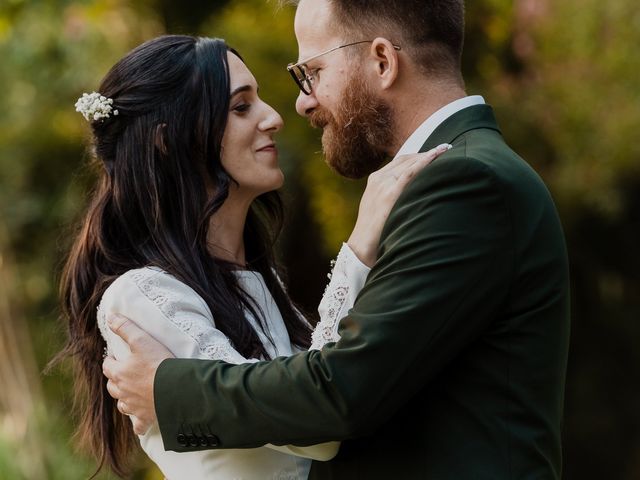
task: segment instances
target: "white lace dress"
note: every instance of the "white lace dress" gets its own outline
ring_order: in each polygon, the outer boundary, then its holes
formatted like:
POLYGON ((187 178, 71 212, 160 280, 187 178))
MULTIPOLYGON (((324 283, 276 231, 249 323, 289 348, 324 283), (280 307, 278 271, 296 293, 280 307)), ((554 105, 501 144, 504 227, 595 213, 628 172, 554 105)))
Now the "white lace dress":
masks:
MULTIPOLYGON (((119 313, 128 317, 169 349, 177 357, 221 360, 237 364, 258 360, 245 358, 234 349, 226 336, 216 328, 214 319, 204 300, 191 288, 159 269, 151 267, 129 271, 114 281, 104 294, 98 309, 98 326, 107 344, 107 352, 119 360, 130 354, 128 345, 106 327, 106 317, 112 313, 119 313)), ((158 426, 156 423, 146 434, 139 437, 142 448, 157 465, 168 480, 263 480, 270 479, 302 480, 308 477, 311 459, 328 460, 337 453, 339 443, 334 442, 308 447, 285 446, 279 447, 268 445, 257 449, 217 450, 183 453, 165 451, 158 426)), ((324 344, 339 340, 337 331, 339 321, 353 305, 356 297, 364 284, 369 268, 362 264, 345 243, 334 264, 330 280, 319 306, 320 320, 313 333, 311 349, 321 349, 324 344)), ((271 342, 257 325, 254 317, 247 313, 247 320, 253 325, 266 350, 272 358, 291 355, 297 351, 291 343, 282 317, 260 274, 252 271, 236 271, 240 284, 257 303, 265 315, 265 322, 271 342)), ((243 428, 240 418, 237 428, 243 428)))

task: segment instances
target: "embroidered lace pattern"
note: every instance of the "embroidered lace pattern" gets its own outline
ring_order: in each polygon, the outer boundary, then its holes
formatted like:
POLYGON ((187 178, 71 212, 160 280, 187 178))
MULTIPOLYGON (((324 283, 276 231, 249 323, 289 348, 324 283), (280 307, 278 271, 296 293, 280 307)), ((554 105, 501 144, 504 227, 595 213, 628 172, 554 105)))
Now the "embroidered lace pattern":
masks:
MULTIPOLYGON (((171 281, 164 277, 169 275, 156 268, 145 268, 126 272, 125 278, 132 282, 145 297, 176 327, 193 339, 204 358, 222 360, 231 363, 243 363, 247 361, 233 347, 227 337, 214 327, 213 319, 205 306, 208 315, 193 315, 193 311, 185 301, 186 294, 175 288, 171 288, 171 281)), ((337 342, 340 338, 338 332, 339 322, 353 305, 356 297, 365 282, 369 269, 361 263, 345 243, 334 262, 332 272, 328 275, 330 279, 318 308, 320 319, 312 334, 311 350, 319 350, 328 343, 337 342)), ((98 325, 105 339, 109 337, 103 301, 98 308, 98 325)), ((194 297, 191 301, 202 300, 192 291, 194 297)))
MULTIPOLYGON (((102 335, 103 339, 109 338, 107 332, 108 332, 108 328, 106 324, 106 314, 102 307, 102 301, 97 308, 97 321, 98 327, 102 335)), ((103 358, 113 354, 109 346, 109 344, 107 341, 107 345, 104 350, 103 354, 103 358)))
MULTIPOLYGON (((189 312, 189 309, 180 308, 184 295, 162 285, 159 277, 167 274, 157 270, 146 268, 132 271, 126 274, 144 296, 152 302, 168 320, 183 332, 191 337, 198 347, 203 357, 233 363, 241 363, 246 361, 232 346, 227 337, 220 331, 212 328, 213 320, 200 315, 196 316, 189 312)), ((98 317, 104 328, 105 316, 99 307, 98 317)))
POLYGON ((337 342, 340 338, 338 332, 339 322, 353 305, 356 297, 363 285, 369 268, 363 268, 353 253, 345 243, 340 251, 336 260, 332 262, 333 270, 328 276, 330 280, 326 288, 318 309, 320 315, 320 319, 312 334, 311 350, 320 350, 326 343, 337 342))

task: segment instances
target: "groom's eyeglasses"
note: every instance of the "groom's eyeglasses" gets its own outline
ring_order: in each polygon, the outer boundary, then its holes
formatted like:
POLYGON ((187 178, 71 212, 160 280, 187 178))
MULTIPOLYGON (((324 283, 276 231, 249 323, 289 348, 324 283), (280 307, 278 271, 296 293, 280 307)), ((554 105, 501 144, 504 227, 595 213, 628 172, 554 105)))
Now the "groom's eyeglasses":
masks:
MULTIPOLYGON (((339 49, 355 45, 366 43, 370 43, 374 40, 367 40, 365 41, 360 41, 337 46, 296 63, 292 63, 287 66, 287 69, 301 91, 306 95, 310 95, 312 91, 315 78, 315 74, 309 70, 306 64, 309 62, 339 49)), ((399 51, 401 47, 393 44, 394 49, 399 51)))

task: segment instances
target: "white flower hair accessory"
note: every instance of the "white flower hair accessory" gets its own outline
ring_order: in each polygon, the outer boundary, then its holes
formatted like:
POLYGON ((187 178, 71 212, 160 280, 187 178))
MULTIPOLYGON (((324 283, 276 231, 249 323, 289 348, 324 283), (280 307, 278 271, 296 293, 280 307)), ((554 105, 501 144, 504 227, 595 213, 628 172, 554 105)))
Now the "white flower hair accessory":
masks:
POLYGON ((78 100, 75 105, 76 111, 82 114, 87 121, 95 121, 110 117, 113 113, 115 117, 119 114, 118 110, 114 110, 112 106, 114 100, 104 96, 96 92, 89 93, 84 93, 78 100))

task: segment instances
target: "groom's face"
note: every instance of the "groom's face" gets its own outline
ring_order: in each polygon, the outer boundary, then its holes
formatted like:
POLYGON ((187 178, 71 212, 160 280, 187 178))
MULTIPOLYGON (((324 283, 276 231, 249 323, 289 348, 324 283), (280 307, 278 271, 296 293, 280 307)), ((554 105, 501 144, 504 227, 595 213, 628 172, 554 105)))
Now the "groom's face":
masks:
MULTIPOLYGON (((310 95, 300 93, 296 103, 296 108, 299 114, 308 118, 312 126, 323 129, 322 144, 327 163, 341 175, 351 178, 361 178, 379 168, 387 158, 387 149, 392 145, 393 119, 393 110, 368 83, 362 72, 364 61, 369 52, 370 45, 364 43, 333 51, 304 64, 314 78, 313 88, 310 95)), ((303 0, 299 4, 294 24, 299 47, 299 59, 309 58, 338 46, 361 40, 360 38, 345 40, 335 27, 336 21, 333 17, 330 3, 326 0, 303 0)))

